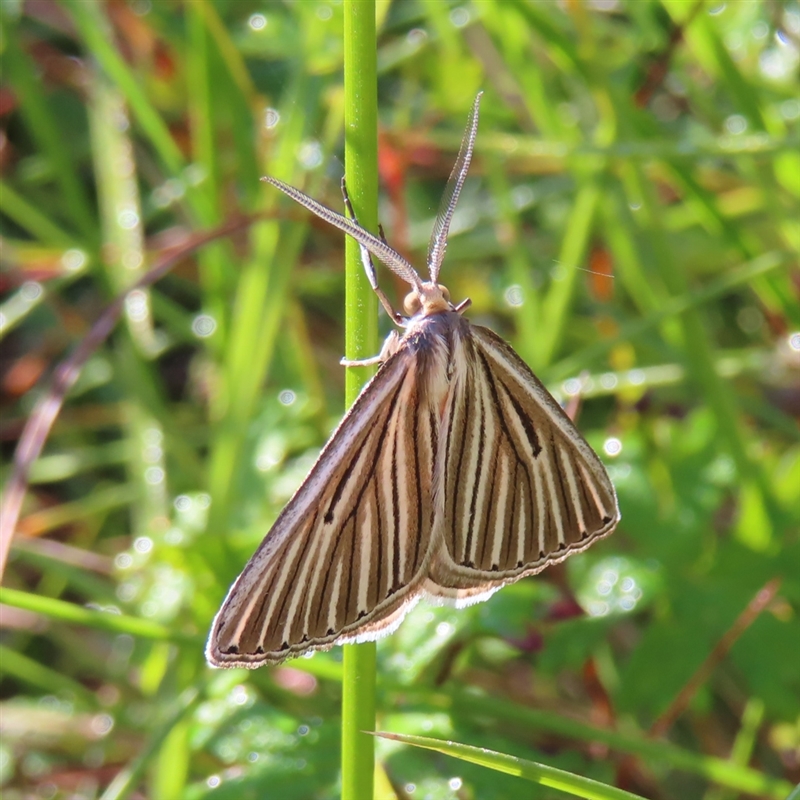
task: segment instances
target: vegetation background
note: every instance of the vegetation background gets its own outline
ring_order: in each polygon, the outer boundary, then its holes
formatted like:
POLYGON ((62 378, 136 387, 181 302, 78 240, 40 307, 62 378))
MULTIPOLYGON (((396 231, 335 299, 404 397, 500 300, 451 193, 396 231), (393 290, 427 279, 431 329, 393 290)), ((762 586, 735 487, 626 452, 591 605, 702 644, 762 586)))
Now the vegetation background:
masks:
MULTIPOLYGON (((774 0, 396 1, 378 3, 382 218, 390 242, 418 263, 476 91, 485 90, 475 163, 461 199, 442 276, 454 298, 472 298, 469 318, 501 333, 565 402, 581 394, 578 425, 607 462, 619 493, 623 521, 614 535, 584 555, 464 611, 420 606, 378 650, 379 729, 455 740, 558 766, 653 798, 727 800, 739 797, 785 798, 800 776, 800 271, 800 86, 800 3, 774 0)), ((341 649, 253 672, 208 670, 203 657, 205 633, 225 592, 307 470, 343 410, 343 237, 279 198, 259 177, 272 173, 339 209, 342 142, 342 4, 337 2, 3 0, 0 158, 2 230, 2 435, 5 482, 27 418, 47 397, 55 366, 80 346, 86 356, 51 433, 41 426, 28 441, 45 448, 34 462, 2 589, 0 785, 6 798, 332 798, 338 795, 341 649), (157 283, 129 293, 107 338, 91 328, 114 298, 153 269, 173 266, 157 283)), ((377 798, 556 798, 564 794, 432 752, 380 740, 377 798)), ((398 299, 405 290, 383 272, 383 286, 398 299)))

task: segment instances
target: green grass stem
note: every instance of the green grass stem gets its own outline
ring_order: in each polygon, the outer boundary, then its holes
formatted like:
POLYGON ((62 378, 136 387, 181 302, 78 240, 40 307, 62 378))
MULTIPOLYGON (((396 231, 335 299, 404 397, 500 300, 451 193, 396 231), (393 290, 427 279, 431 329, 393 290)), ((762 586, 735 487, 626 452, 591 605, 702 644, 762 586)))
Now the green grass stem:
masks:
MULTIPOLYGON (((474 691, 454 690, 447 696, 424 695, 423 708, 448 708, 461 717, 475 719, 497 719, 505 729, 519 726, 528 731, 541 730, 582 741, 600 743, 619 751, 635 755, 652 764, 660 763, 675 769, 702 776, 710 782, 774 800, 782 800, 788 790, 787 782, 767 775, 755 769, 724 759, 691 752, 666 741, 604 729, 555 713, 519 705, 474 691)), ((408 694, 407 699, 410 711, 416 707, 414 695, 408 694)))
POLYGON ((81 625, 100 630, 104 630, 119 634, 124 633, 148 639, 163 640, 178 640, 199 645, 198 637, 182 635, 158 623, 135 617, 82 607, 72 603, 50 597, 46 597, 5 587, 0 587, 0 603, 13 607, 41 614, 52 619, 81 625))
POLYGON ((427 737, 399 734, 380 733, 380 737, 435 751, 498 771, 517 776, 523 779, 589 800, 643 800, 641 796, 557 768, 486 749, 449 741, 440 740, 427 737))
POLYGON ((176 728, 195 708, 202 696, 201 687, 193 686, 183 691, 166 711, 164 721, 155 727, 150 738, 139 753, 123 769, 119 771, 100 797, 100 800, 123 800, 135 790, 137 784, 176 728))
MULTIPOLYGON (((346 0, 344 8, 345 160, 345 174, 349 193, 360 222, 367 229, 376 230, 378 182, 377 163, 377 102, 376 9, 373 0, 346 0)), ((345 645, 342 709, 342 797, 346 800, 372 800, 374 777, 374 739, 363 732, 375 729, 376 644, 345 645)), ((377 302, 364 273, 357 243, 348 237, 346 244, 346 272, 345 347, 348 360, 368 357, 377 353, 377 302)), ((369 375, 363 368, 348 369, 346 377, 346 402, 348 406, 354 402, 369 375)))
POLYGON ((9 27, 4 32, 4 48, 9 56, 3 61, 7 71, 7 79, 14 89, 19 100, 23 118, 41 150, 53 166, 53 174, 61 196, 61 209, 80 232, 81 236, 87 245, 93 248, 97 245, 90 202, 83 184, 67 151, 62 145, 59 121, 48 103, 48 98, 36 73, 36 67, 21 45, 18 35, 9 27))

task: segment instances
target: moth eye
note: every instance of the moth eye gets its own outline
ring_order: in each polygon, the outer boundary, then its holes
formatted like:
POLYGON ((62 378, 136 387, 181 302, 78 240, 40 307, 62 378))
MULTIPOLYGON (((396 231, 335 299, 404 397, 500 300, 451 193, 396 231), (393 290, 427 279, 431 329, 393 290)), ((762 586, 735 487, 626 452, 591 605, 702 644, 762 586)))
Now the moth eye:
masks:
POLYGON ((438 287, 442 293, 442 294, 444 298, 447 302, 450 302, 450 294, 448 289, 444 286, 440 284, 439 283, 438 287))
POLYGON ((409 292, 404 299, 403 306, 406 313, 410 316, 415 315, 421 308, 421 301, 417 292, 409 292))

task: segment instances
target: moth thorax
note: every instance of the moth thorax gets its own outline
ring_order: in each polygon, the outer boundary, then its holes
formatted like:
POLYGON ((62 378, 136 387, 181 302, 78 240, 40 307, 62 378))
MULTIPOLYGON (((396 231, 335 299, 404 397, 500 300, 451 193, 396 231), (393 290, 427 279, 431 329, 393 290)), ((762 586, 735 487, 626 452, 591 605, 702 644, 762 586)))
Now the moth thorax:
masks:
POLYGON ((403 304, 406 314, 413 316, 421 312, 425 314, 439 313, 451 309, 450 294, 447 288, 443 285, 431 282, 423 282, 420 290, 415 289, 406 295, 403 304))

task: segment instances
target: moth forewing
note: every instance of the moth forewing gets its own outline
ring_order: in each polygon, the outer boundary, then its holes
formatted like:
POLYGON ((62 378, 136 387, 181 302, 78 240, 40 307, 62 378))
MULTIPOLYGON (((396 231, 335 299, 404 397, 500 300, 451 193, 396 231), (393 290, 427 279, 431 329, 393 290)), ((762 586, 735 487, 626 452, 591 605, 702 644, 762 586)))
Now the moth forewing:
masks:
POLYGON ((376 634, 408 605, 418 600, 416 589, 431 558, 430 535, 430 494, 420 495, 419 487, 431 485, 434 456, 430 428, 431 415, 420 419, 416 402, 419 371, 413 350, 405 348, 392 355, 363 390, 322 451, 319 458, 229 592, 213 624, 206 653, 212 665, 252 667, 328 647, 342 637, 354 639, 374 622, 376 634), (395 454, 402 445, 408 452, 406 476, 399 476, 395 454), (384 509, 393 503, 393 513, 386 515, 384 509), (401 531, 398 519, 407 523, 401 531))
POLYGON ((230 590, 213 624, 205 654, 212 665, 254 667, 347 642, 375 639, 393 631, 421 596, 462 606, 484 600, 501 587, 562 560, 611 532, 620 518, 615 493, 604 466, 557 403, 510 346, 488 329, 471 325, 461 314, 470 301, 455 306, 437 280, 453 212, 470 163, 478 124, 478 94, 438 213, 428 251, 429 281, 423 281, 411 265, 386 242, 294 188, 272 178, 265 179, 305 207, 353 237, 361 245, 364 267, 388 314, 405 332, 391 335, 377 359, 382 364, 330 438, 310 472, 230 590), (378 288, 370 252, 411 285, 408 319, 398 315, 378 288))
POLYGON ((452 407, 444 421, 444 448, 440 455, 444 478, 444 545, 436 563, 438 581, 448 596, 455 589, 465 589, 464 597, 474 596, 474 589, 494 580, 501 585, 534 573, 579 551, 612 531, 619 518, 615 492, 602 463, 549 393, 511 348, 489 329, 470 325, 460 361, 467 373, 466 390, 452 394, 452 407))

